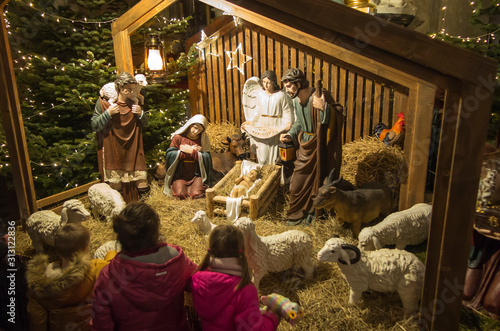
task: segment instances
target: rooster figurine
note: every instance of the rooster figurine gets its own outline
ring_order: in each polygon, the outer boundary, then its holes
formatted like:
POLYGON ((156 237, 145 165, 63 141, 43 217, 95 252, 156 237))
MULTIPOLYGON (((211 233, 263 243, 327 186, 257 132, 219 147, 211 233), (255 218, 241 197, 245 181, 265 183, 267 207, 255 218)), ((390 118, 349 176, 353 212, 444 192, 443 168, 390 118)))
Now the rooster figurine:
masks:
POLYGON ((374 128, 373 133, 379 140, 383 142, 387 145, 401 145, 403 141, 405 129, 405 122, 404 115, 401 111, 401 113, 397 113, 398 119, 394 125, 390 128, 383 123, 378 123, 374 128))

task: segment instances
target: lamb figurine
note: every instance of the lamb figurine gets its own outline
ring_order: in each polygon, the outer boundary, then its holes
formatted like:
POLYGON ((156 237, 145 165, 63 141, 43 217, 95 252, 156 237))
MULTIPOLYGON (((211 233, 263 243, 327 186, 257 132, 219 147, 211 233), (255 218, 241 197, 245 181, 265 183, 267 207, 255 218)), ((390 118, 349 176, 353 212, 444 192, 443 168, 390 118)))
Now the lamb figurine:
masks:
POLYGON ((374 250, 381 249, 383 246, 395 244, 397 249, 403 250, 408 245, 416 245, 426 240, 428 236, 430 224, 432 205, 424 203, 418 203, 408 209, 398 212, 393 213, 388 216, 380 223, 371 227, 367 227, 362 229, 358 237, 359 241, 359 248, 366 250, 374 250))
MULTIPOLYGON (((114 81, 106 84, 100 89, 99 93, 102 98, 106 100, 111 104, 116 103, 118 96, 114 81)), ((143 74, 138 74, 134 76, 138 84, 130 98, 134 103, 138 103, 138 97, 142 88, 148 85, 146 78, 143 74)))
POLYGON ((295 230, 287 231, 279 234, 263 237, 258 236, 255 230, 255 224, 247 217, 240 217, 235 224, 243 233, 245 241, 245 251, 248 263, 254 273, 254 284, 258 289, 259 283, 263 276, 269 272, 277 272, 286 270, 295 265, 302 267, 304 269, 306 278, 312 277, 314 267, 314 263, 312 257, 312 241, 309 235, 301 231, 295 230))
POLYGON ((27 231, 31 239, 36 252, 39 254, 44 253, 44 243, 50 246, 54 246, 54 237, 57 230, 61 227, 68 223, 80 223, 86 220, 90 219, 90 213, 85 208, 82 202, 76 199, 72 199, 64 202, 60 215, 57 215, 54 211, 46 210, 38 211, 32 214, 26 221, 27 231))
POLYGON ((94 255, 94 259, 100 259, 105 260, 105 258, 108 252, 113 251, 117 252, 121 251, 122 247, 120 243, 116 240, 112 240, 103 244, 95 251, 94 255))
POLYGON ((197 212, 196 213, 192 220, 191 219, 192 224, 195 224, 205 236, 206 237, 208 237, 210 233, 216 226, 215 224, 211 223, 206 212, 202 210, 201 210, 197 212))
POLYGON ((369 290, 381 292, 392 292, 397 291, 402 302, 405 313, 409 314, 417 311, 423 284, 425 265, 414 255, 406 251, 395 249, 384 249, 373 251, 361 252, 356 246, 348 244, 345 240, 335 237, 328 240, 318 254, 318 261, 337 262, 339 267, 350 287, 350 291, 349 304, 354 305, 359 301, 363 292, 369 290))
POLYGON ((108 184, 104 183, 98 183, 90 187, 88 191, 88 197, 90 204, 92 212, 93 218, 97 220, 99 219, 101 215, 105 216, 109 223, 115 215, 119 214, 126 204, 122 196, 118 191, 111 188, 108 184))

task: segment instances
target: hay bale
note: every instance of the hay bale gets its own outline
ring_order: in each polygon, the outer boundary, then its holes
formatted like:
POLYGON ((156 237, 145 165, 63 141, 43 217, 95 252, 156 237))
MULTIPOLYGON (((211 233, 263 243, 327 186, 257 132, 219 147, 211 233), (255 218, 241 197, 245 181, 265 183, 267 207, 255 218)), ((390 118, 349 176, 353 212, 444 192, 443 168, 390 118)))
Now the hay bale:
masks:
POLYGON ((241 134, 240 128, 233 124, 228 122, 223 123, 209 123, 207 129, 206 127, 206 132, 210 140, 211 150, 214 152, 223 152, 226 150, 226 146, 222 144, 222 141, 228 137, 230 137, 235 134, 241 134))
POLYGON ((378 138, 368 136, 351 142, 344 145, 342 155, 343 153, 341 176, 352 183, 357 187, 369 182, 377 182, 382 183, 391 188, 396 199, 399 197, 400 184, 406 180, 407 174, 407 167, 404 158, 404 152, 398 147, 392 146, 388 146, 378 140, 378 138))

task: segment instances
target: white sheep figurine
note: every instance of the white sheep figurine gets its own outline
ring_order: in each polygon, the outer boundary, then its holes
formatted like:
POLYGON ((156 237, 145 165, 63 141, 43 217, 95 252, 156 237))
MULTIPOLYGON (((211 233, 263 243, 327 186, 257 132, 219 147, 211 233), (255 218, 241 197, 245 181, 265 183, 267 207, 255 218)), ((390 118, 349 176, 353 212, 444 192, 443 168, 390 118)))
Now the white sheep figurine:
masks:
POLYGON ((216 226, 215 224, 211 223, 206 212, 202 210, 201 210, 197 212, 196 213, 192 220, 191 219, 192 224, 196 225, 199 229, 205 236, 206 237, 208 237, 210 233, 216 226))
POLYGON ((72 199, 64 202, 60 215, 57 215, 54 211, 46 210, 38 211, 32 214, 26 221, 26 225, 27 231, 31 239, 36 252, 39 254, 44 252, 44 243, 50 246, 54 246, 54 237, 57 230, 68 223, 80 223, 86 220, 90 219, 90 213, 85 208, 82 202, 76 199, 72 199))
POLYGON ((306 278, 312 277, 314 266, 312 251, 312 241, 309 235, 301 231, 295 230, 287 231, 279 234, 263 237, 258 236, 255 230, 255 225, 248 217, 242 217, 237 220, 235 224, 243 233, 245 241, 245 251, 248 262, 254 273, 254 284, 258 289, 259 283, 263 276, 269 272, 277 272, 287 270, 295 265, 304 268, 306 278))
MULTIPOLYGON (((110 82, 102 86, 99 92, 100 96, 111 104, 116 103, 118 96, 114 82, 110 82)), ((142 88, 148 85, 146 78, 143 74, 136 74, 135 78, 138 84, 134 90, 132 95, 129 98, 136 103, 138 102, 137 96, 138 96, 142 88)))
POLYGON ((106 183, 99 183, 91 186, 88 191, 88 197, 90 205, 92 212, 93 218, 97 220, 100 218, 100 215, 105 216, 109 223, 115 215, 119 214, 126 204, 122 196, 118 191, 113 189, 106 183))
POLYGON ((116 240, 112 240, 103 244, 95 251, 94 256, 95 259, 100 259, 104 260, 108 252, 113 251, 119 252, 122 248, 121 244, 116 240))
POLYGON ((418 203, 408 209, 390 214, 380 223, 371 227, 367 227, 362 229, 358 237, 359 241, 359 248, 366 250, 372 250, 381 249, 383 246, 395 244, 395 248, 403 250, 408 245, 415 245, 419 244, 427 239, 429 231, 431 217, 432 205, 424 203, 418 203))
POLYGON ((395 249, 384 249, 373 251, 367 251, 361 252, 356 246, 348 244, 345 240, 335 237, 328 240, 318 254, 318 261, 337 262, 339 267, 350 287, 349 305, 355 305, 359 300, 363 292, 369 290, 380 292, 392 292, 397 291, 406 314, 414 313, 418 308, 423 284, 425 265, 414 255, 406 251, 395 249))

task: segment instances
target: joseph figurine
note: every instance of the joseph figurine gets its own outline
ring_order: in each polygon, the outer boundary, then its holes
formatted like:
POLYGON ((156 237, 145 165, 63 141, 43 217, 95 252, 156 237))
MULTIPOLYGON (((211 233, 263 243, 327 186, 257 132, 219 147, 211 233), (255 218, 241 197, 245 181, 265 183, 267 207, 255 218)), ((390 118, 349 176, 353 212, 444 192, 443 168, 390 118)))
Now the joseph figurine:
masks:
POLYGON ((288 94, 293 100, 295 112, 295 121, 288 133, 280 135, 281 142, 293 142, 297 151, 296 159, 294 163, 294 170, 290 184, 290 207, 287 213, 288 225, 309 225, 315 218, 315 210, 313 202, 324 179, 334 168, 334 178, 339 178, 342 158, 342 128, 344 119, 342 106, 336 102, 328 91, 322 90, 317 94, 315 88, 310 86, 308 81, 302 71, 296 68, 286 70, 281 79, 288 94))

